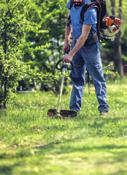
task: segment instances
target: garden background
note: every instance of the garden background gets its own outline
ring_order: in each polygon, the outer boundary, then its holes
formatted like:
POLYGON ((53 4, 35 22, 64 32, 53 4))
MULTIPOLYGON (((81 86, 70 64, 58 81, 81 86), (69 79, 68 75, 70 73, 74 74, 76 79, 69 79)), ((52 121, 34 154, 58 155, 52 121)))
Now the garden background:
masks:
MULTIPOLYGON (((115 15, 123 18, 123 24, 120 32, 117 36, 114 42, 107 42, 101 44, 103 66, 109 68, 104 70, 107 82, 108 96, 108 100, 110 108, 109 114, 104 118, 100 117, 97 110, 97 103, 93 86, 92 81, 90 87, 90 95, 86 86, 82 109, 80 114, 75 118, 68 118, 64 119, 58 118, 49 118, 47 115, 47 109, 57 106, 57 99, 61 77, 61 73, 55 70, 55 63, 62 57, 63 53, 62 49, 63 45, 66 20, 67 16, 66 0, 1 0, 0 3, 0 175, 49 175, 104 175, 127 175, 127 81, 127 22, 127 2, 124 0, 107 0, 107 11, 109 15, 115 15)), ((71 89, 69 77, 69 71, 66 75, 66 84, 62 101, 62 108, 68 108, 69 98, 71 89)))

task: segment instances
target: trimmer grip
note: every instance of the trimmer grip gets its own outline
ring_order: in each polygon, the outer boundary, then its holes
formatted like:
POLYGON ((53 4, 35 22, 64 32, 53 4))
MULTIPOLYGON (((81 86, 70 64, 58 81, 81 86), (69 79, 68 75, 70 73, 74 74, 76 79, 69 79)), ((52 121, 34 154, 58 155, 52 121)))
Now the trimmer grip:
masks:
POLYGON ((73 64, 74 63, 70 62, 71 66, 67 63, 64 62, 63 59, 60 59, 56 64, 56 66, 55 66, 57 70, 63 71, 61 70, 64 68, 66 68, 68 70, 72 70, 73 66, 73 64))
POLYGON ((59 61, 57 62, 55 67, 56 69, 61 71, 63 67, 63 62, 64 64, 63 59, 59 59, 61 60, 57 60, 59 61))

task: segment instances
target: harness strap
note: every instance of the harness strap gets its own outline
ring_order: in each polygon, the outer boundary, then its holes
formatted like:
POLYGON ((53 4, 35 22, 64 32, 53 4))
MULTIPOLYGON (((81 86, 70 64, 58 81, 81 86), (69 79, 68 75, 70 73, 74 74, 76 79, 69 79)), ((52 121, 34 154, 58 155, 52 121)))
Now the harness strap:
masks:
POLYGON ((70 8, 68 9, 71 9, 73 5, 73 0, 70 0, 70 8))
POLYGON ((92 8, 96 8, 97 10, 97 33, 99 39, 100 36, 100 31, 101 23, 101 18, 100 20, 101 16, 102 9, 100 4, 98 8, 98 6, 97 3, 92 2, 94 3, 84 5, 82 8, 80 16, 81 17, 81 21, 83 24, 84 19, 84 15, 87 11, 88 10, 92 8))

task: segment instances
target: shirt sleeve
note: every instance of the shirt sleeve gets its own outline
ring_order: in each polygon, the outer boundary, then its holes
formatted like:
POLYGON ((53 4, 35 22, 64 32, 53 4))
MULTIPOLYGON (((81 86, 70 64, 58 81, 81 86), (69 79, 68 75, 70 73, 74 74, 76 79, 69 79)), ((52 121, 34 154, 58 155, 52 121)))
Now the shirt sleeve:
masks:
POLYGON ((88 9, 84 15, 84 24, 89 25, 97 24, 97 12, 95 8, 90 8, 92 9, 88 9))

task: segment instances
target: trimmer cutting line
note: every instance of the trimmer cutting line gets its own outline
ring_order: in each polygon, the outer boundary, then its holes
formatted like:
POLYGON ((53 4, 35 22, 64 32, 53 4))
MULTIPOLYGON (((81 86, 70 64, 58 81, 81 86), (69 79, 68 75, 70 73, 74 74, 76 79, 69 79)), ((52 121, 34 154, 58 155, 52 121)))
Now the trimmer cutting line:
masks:
POLYGON ((56 69, 60 70, 62 72, 62 76, 60 88, 60 91, 57 104, 57 109, 49 109, 47 113, 48 116, 52 117, 56 116, 61 117, 74 117, 78 114, 77 113, 76 111, 61 109, 61 100, 63 92, 64 84, 65 76, 65 72, 68 70, 70 70, 70 65, 64 62, 63 63, 63 59, 61 59, 57 62, 56 67, 56 69))

